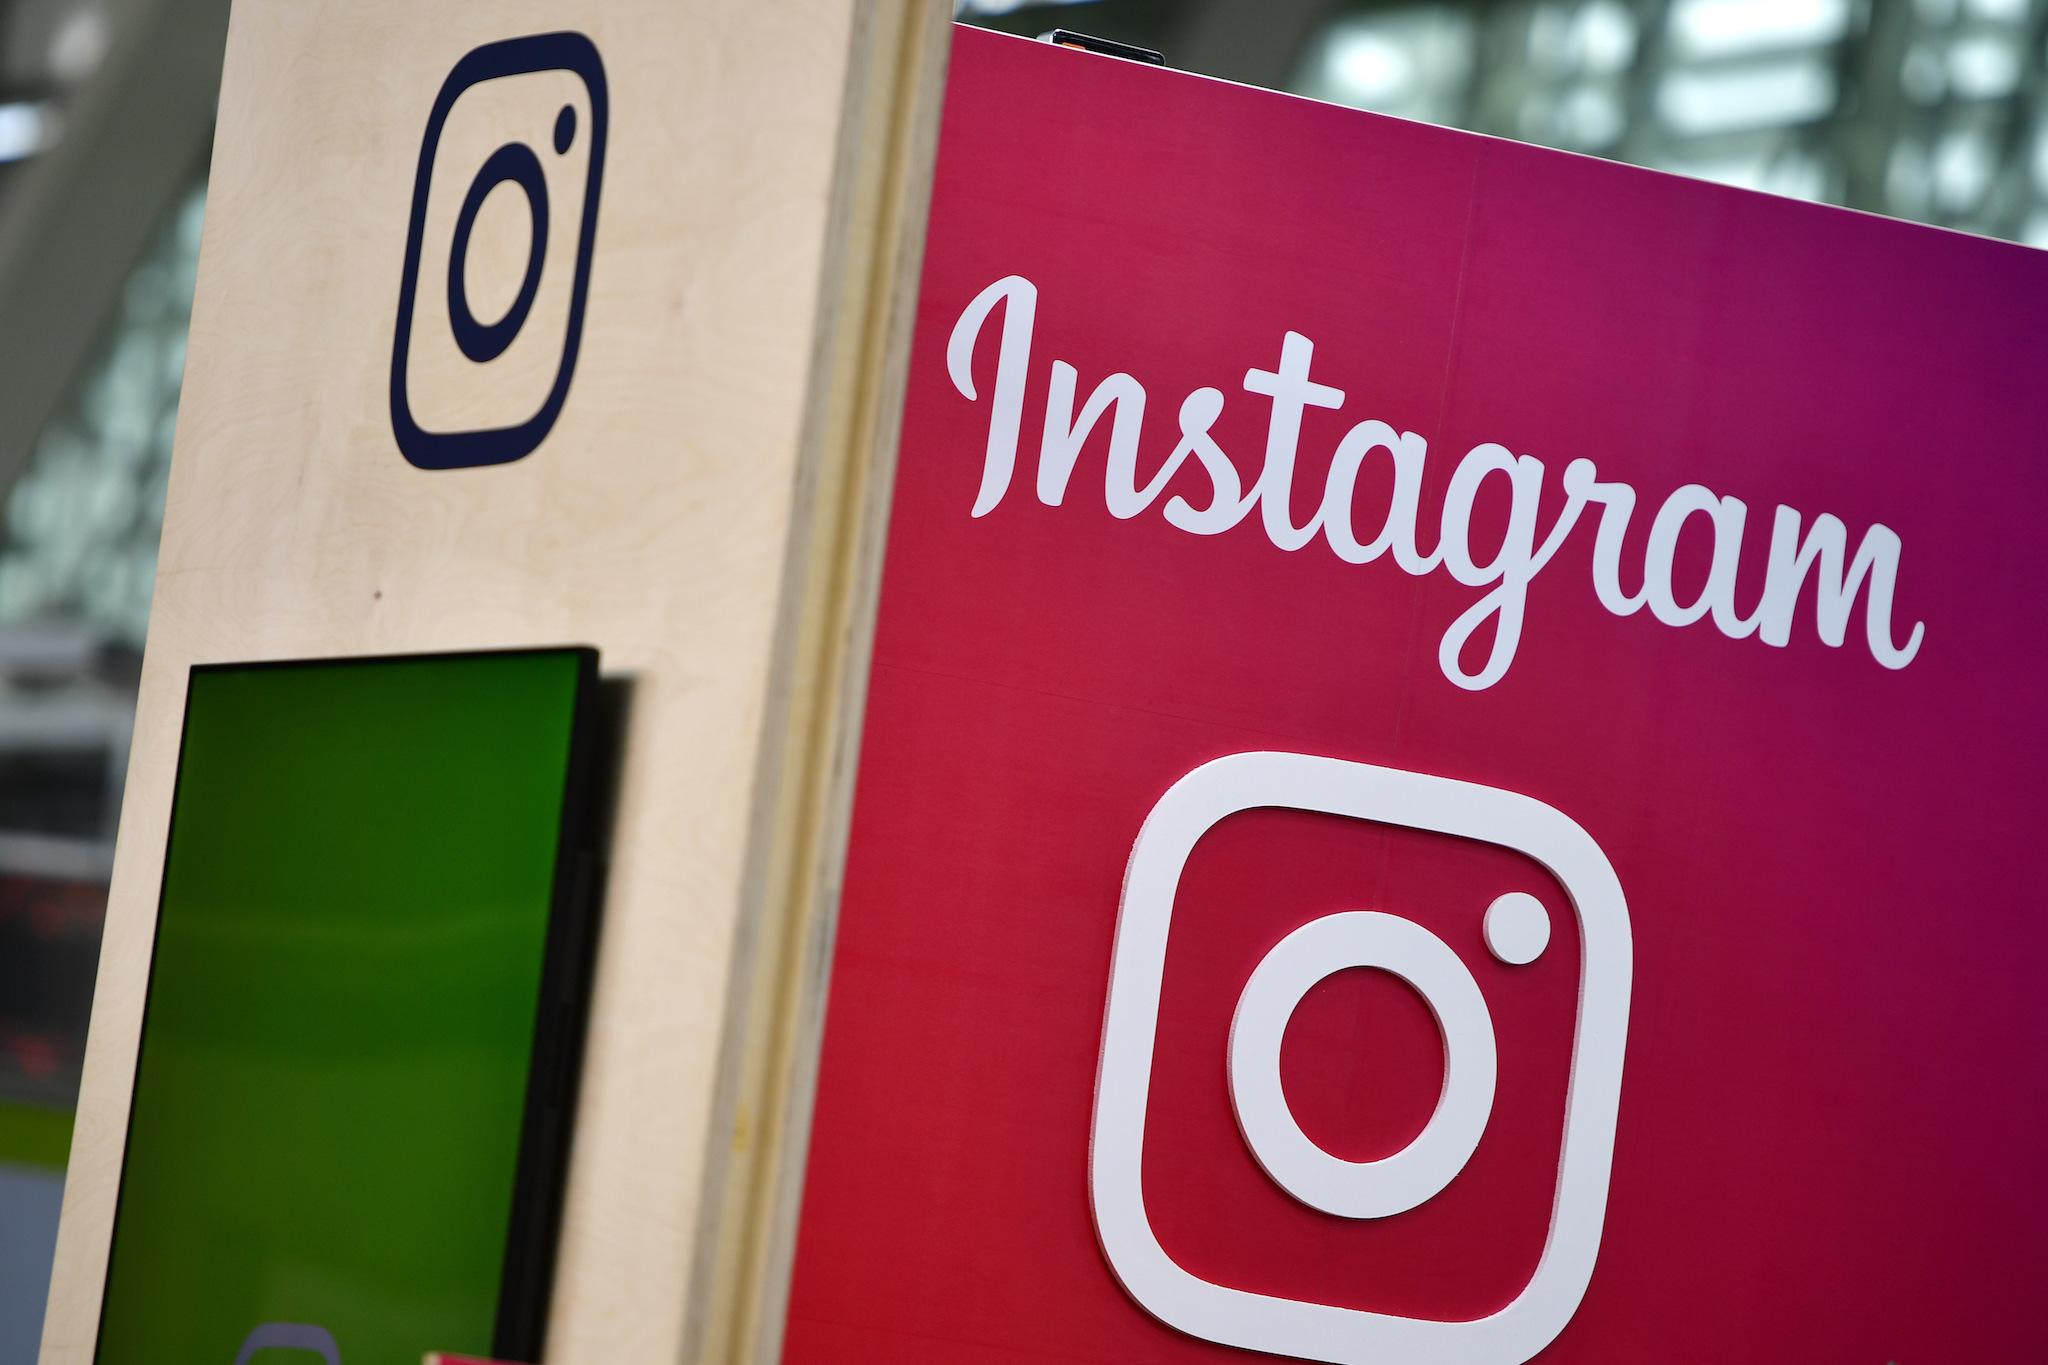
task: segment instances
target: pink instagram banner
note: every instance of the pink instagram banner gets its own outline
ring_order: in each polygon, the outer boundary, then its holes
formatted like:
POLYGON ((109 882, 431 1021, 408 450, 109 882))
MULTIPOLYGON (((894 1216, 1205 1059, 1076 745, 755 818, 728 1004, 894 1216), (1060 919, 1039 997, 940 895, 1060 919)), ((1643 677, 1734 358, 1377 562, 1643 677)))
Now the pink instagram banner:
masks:
POLYGON ((946 105, 782 1358, 805 1365, 1174 1365, 1262 1358, 1397 1365, 2021 1362, 2047 1360, 2048 915, 2041 906, 2048 548, 2048 253, 1390 119, 1048 45, 959 30, 946 105))

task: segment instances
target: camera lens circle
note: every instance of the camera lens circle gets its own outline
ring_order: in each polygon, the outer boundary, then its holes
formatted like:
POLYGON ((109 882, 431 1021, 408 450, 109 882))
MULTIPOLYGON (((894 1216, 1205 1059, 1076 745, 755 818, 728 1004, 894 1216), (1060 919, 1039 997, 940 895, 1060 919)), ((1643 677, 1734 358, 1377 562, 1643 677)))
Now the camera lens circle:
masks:
POLYGON ((1550 940, 1551 926, 1548 912, 1537 898, 1525 892, 1510 892, 1499 897, 1490 905, 1483 918, 1483 933, 1490 951, 1501 961, 1510 965, 1527 965, 1542 955, 1550 940))
POLYGON ((1228 1074, 1234 1109, 1247 1144, 1265 1172, 1298 1201, 1333 1215, 1359 1219, 1388 1217, 1415 1208, 1443 1190, 1471 1159, 1490 1116, 1497 1079, 1497 1048, 1489 1010, 1469 969, 1443 940, 1413 921, 1379 912, 1342 912, 1306 923, 1289 934, 1259 963, 1244 987, 1230 1031, 1228 1074), (1407 1147, 1383 1159, 1351 1162, 1328 1153, 1305 1134, 1286 1103, 1279 1067, 1282 1040, 1289 1020, 1310 989, 1336 972, 1359 967, 1378 968, 1400 977, 1418 992, 1435 1015, 1445 1045, 1445 1079, 1438 1105, 1420 1135, 1407 1147))
POLYGON ((500 356, 513 342, 530 312, 538 291, 548 236, 548 197, 543 170, 531 147, 515 141, 500 147, 487 159, 470 185, 458 215, 448 266, 447 299, 451 329, 462 353, 473 362, 482 363, 500 356), (518 186, 527 196, 531 225, 528 260, 520 288, 507 312, 495 322, 484 324, 473 315, 467 296, 467 256, 476 219, 490 192, 507 181, 518 186))

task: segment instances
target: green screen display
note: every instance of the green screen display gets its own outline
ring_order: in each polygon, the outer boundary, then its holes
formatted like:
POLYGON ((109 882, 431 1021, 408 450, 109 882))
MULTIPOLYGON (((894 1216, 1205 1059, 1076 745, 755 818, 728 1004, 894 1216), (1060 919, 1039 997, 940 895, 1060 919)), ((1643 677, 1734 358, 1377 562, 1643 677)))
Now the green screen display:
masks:
MULTIPOLYGON (((579 700, 593 667, 588 651, 562 650, 197 669, 192 673, 151 974, 97 1357, 101 1365, 232 1365, 249 1335, 265 1323, 312 1324, 330 1335, 347 1365, 416 1365, 425 1349, 491 1354, 511 1240, 536 1031, 555 1018, 540 1011, 579 700)), ((277 1347, 254 1352, 251 1364, 304 1365, 318 1356, 277 1347)))

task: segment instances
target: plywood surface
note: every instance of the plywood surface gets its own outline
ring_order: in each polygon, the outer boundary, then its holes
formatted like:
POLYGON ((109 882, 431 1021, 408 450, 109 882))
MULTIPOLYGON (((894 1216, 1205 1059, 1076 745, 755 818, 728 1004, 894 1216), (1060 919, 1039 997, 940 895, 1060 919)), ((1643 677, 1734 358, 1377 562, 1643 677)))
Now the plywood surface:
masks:
MULTIPOLYGON (((231 30, 186 383, 97 1000, 42 1362, 78 1365, 91 1359, 144 992, 187 668, 194 662, 576 642, 598 646, 606 674, 630 677, 632 696, 594 1006, 550 1334, 552 1362, 748 1359, 763 1347, 742 1300, 775 1282, 776 1247, 749 1231, 787 1205, 802 1116, 787 1103, 820 987, 801 947, 824 931, 866 635, 944 40, 943 13, 920 3, 719 0, 421 5, 404 0, 241 0, 231 30), (441 79, 468 50, 495 39, 568 27, 587 33, 604 57, 610 129, 580 356, 560 419, 532 456, 494 468, 423 472, 400 458, 389 420, 390 355, 419 140, 441 79)), ((509 352, 481 380, 444 354, 419 370, 443 419, 516 409, 549 361, 509 352)), ((449 130, 451 155, 535 135, 529 109, 512 99, 449 130)), ((481 275, 525 250, 487 203, 472 252, 481 275)), ((541 290, 528 326, 560 328, 564 303, 541 290)))

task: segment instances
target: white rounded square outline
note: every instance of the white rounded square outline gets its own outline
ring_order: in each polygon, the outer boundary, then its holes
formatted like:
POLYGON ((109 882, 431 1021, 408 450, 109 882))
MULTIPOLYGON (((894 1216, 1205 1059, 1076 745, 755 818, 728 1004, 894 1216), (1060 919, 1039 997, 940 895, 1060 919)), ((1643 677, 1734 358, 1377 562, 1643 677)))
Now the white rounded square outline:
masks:
POLYGON ((1140 1306, 1174 1328, 1215 1343, 1340 1365, 1522 1365, 1549 1344, 1575 1313, 1590 1280, 1602 1228, 1611 1169, 1632 977, 1632 935, 1623 892, 1611 865, 1589 833, 1563 813, 1532 797, 1483 785, 1347 760, 1283 752, 1242 752, 1203 763, 1174 783, 1147 815, 1128 862, 1115 937, 1091 1135, 1089 1193, 1098 1237, 1113 1272, 1140 1306), (1228 815, 1269 806, 1332 814, 1475 839, 1530 856, 1554 874, 1573 904, 1582 936, 1581 978, 1557 1185, 1548 1234, 1535 1273, 1516 1299, 1488 1316, 1470 1320, 1427 1320, 1283 1298, 1211 1283, 1185 1270, 1163 1250, 1149 1223, 1141 1182, 1143 1140, 1168 935, 1179 878, 1197 841, 1228 815))

